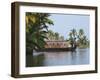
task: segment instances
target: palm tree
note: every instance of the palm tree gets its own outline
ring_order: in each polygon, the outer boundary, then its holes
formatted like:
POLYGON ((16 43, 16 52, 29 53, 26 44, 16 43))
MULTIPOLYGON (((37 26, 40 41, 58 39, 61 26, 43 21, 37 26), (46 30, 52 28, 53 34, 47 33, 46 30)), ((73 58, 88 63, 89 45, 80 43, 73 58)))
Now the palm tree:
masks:
POLYGON ((72 47, 75 47, 76 45, 76 43, 77 33, 75 29, 72 29, 70 33, 69 34, 69 40, 72 47))
POLYGON ((73 46, 73 41, 72 32, 70 32, 69 35, 69 41, 71 45, 72 48, 73 46))
POLYGON ((79 46, 88 46, 89 42, 89 41, 85 35, 84 30, 82 29, 80 29, 78 35, 78 40, 79 46))
POLYGON ((47 34, 48 40, 54 40, 54 32, 52 30, 48 30, 48 33, 47 34))
POLYGON ((75 47, 77 45, 82 48, 85 48, 89 46, 89 41, 84 33, 84 30, 82 29, 79 30, 78 35, 75 29, 72 29, 70 33, 69 34, 69 41, 72 47, 75 47))
POLYGON ((59 38, 59 33, 57 32, 55 32, 55 40, 58 40, 59 38))
POLYGON ((71 30, 73 38, 76 38, 77 34, 76 29, 73 29, 71 30))
POLYGON ((80 29, 78 35, 79 33, 78 37, 79 39, 83 38, 84 34, 84 30, 82 29, 80 29))
POLYGON ((27 52, 31 53, 30 52, 32 53, 33 49, 40 49, 44 47, 45 43, 45 39, 47 39, 46 34, 48 31, 48 25, 53 25, 53 21, 48 18, 50 15, 50 14, 45 13, 47 14, 43 13, 33 13, 27 12, 26 15, 26 46, 27 50, 26 48, 27 52))
POLYGON ((78 34, 78 38, 79 44, 83 44, 84 32, 84 30, 82 29, 80 29, 78 34))
POLYGON ((64 40, 64 36, 60 36, 60 40, 64 41, 62 40, 64 40))
POLYGON ((86 36, 83 36, 83 44, 86 45, 87 44, 87 40, 86 36))

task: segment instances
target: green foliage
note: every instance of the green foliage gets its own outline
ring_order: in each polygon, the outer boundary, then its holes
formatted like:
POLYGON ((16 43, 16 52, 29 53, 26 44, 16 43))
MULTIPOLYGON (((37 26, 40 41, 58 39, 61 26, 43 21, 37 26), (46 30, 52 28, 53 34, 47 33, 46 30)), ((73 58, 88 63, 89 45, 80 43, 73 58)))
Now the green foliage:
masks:
POLYGON ((64 41, 64 36, 60 36, 59 39, 63 41, 64 41))
POLYGON ((75 29, 72 29, 69 34, 69 41, 72 47, 74 47, 76 44, 77 33, 75 29))
POLYGON ((48 40, 64 40, 64 36, 60 36, 58 32, 53 32, 52 30, 48 30, 48 33, 46 35, 48 38, 48 40))
POLYGON ((82 29, 80 29, 78 35, 79 33, 78 38, 78 43, 80 44, 78 44, 80 48, 90 47, 89 46, 89 41, 85 35, 84 30, 82 29))
POLYGON ((48 25, 53 25, 53 21, 49 19, 50 14, 44 13, 35 13, 27 12, 26 15, 26 44, 27 52, 32 53, 32 50, 35 49, 40 49, 45 47, 43 46, 47 43, 45 43, 45 39, 47 39, 46 34, 48 31, 48 25))
POLYGON ((59 38, 59 33, 55 32, 55 39, 58 40, 59 38))
POLYGON ((77 31, 74 29, 72 29, 69 34, 69 39, 68 40, 73 48, 74 45, 76 45, 80 48, 85 48, 89 47, 89 41, 86 36, 83 29, 80 29, 79 32, 75 32, 77 31))

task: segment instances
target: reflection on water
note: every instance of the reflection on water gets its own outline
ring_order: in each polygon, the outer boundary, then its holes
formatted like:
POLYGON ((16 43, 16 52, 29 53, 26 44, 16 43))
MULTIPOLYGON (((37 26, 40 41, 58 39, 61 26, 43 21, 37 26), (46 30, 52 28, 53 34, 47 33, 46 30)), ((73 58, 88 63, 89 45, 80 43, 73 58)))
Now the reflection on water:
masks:
MULTIPOLYGON (((32 55, 34 56, 30 55, 27 55, 26 61, 26 65, 27 67, 42 66, 49 66, 64 65, 76 65, 80 64, 78 65, 83 64, 89 64, 89 49, 76 49, 76 51, 74 52, 68 51, 70 52, 50 52, 38 53, 38 55, 32 55)), ((35 54, 34 52, 33 54, 35 54)))

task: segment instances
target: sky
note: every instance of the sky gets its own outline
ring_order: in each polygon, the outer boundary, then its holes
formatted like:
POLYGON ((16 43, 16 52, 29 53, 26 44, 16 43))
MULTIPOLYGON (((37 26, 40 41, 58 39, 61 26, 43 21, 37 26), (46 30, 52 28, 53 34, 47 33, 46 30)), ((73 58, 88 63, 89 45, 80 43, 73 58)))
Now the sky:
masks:
POLYGON ((80 30, 78 29, 83 29, 85 33, 85 34, 89 40, 89 25, 90 27, 89 23, 90 19, 89 21, 90 18, 89 15, 83 15, 69 14, 51 14, 51 16, 49 17, 52 21, 53 19, 54 25, 49 26, 49 30, 54 30, 52 31, 57 32, 62 36, 64 36, 64 39, 68 38, 68 33, 69 35, 70 30, 74 28, 75 29, 78 31, 80 30))

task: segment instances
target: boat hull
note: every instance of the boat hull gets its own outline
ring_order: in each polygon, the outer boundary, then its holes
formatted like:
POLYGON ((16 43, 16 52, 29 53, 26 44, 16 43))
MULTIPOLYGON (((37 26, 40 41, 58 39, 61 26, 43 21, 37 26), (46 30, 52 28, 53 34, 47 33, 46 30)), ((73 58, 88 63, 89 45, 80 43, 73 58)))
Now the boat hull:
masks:
POLYGON ((47 48, 35 50, 38 52, 60 52, 71 51, 75 51, 76 49, 77 48, 72 48, 68 47, 70 48, 47 48))

